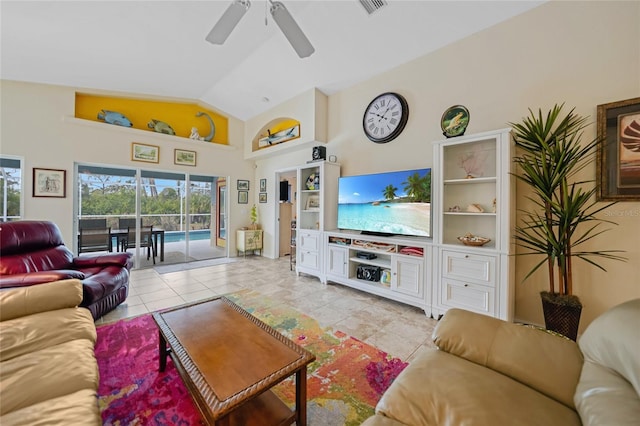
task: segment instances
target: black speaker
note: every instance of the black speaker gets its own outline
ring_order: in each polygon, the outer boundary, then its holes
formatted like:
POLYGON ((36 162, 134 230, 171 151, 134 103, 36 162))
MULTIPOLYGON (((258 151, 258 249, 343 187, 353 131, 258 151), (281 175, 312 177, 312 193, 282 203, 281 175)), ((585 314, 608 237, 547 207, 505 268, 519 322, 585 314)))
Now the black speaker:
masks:
POLYGON ((315 146, 314 148, 313 146, 312 159, 314 161, 325 160, 326 158, 326 147, 322 146, 315 146))
POLYGON ((283 202, 287 202, 289 198, 288 199, 289 189, 289 182, 287 181, 281 181, 280 184, 279 196, 279 200, 283 202))
POLYGON ((380 281, 381 274, 382 268, 375 266, 370 265, 358 264, 356 272, 356 277, 359 279, 369 281, 380 281))

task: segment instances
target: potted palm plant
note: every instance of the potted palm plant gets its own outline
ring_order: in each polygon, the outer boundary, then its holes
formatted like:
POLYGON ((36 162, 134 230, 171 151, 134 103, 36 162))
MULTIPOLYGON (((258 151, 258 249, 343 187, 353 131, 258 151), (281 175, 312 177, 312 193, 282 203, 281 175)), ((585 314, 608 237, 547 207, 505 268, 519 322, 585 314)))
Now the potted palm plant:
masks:
POLYGON ((575 108, 565 115, 561 115, 563 105, 556 105, 544 116, 540 109, 537 115, 533 112, 520 123, 509 123, 514 129, 513 134, 516 146, 520 151, 514 159, 521 172, 515 176, 532 190, 526 197, 534 204, 531 210, 520 209, 521 221, 515 228, 515 243, 526 251, 518 255, 535 255, 544 257, 525 275, 525 280, 541 267, 546 266, 549 283, 548 291, 542 291, 541 296, 546 328, 576 340, 582 305, 577 295, 573 294, 573 258, 581 259, 600 269, 605 270, 595 259, 599 258, 625 260, 617 250, 581 250, 582 245, 608 230, 602 225, 615 223, 595 216, 600 212, 615 203, 602 204, 595 201, 596 187, 593 180, 580 180, 578 173, 595 160, 598 143, 598 138, 582 143, 584 129, 588 126, 587 119, 574 113, 575 108))

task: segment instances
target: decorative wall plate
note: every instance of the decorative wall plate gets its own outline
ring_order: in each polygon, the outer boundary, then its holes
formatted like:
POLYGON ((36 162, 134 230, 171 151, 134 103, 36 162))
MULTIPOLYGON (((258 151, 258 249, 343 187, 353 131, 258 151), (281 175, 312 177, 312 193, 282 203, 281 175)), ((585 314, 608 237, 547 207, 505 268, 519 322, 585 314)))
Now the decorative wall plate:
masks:
POLYGON ((443 131, 443 135, 449 138, 463 135, 469 122, 470 117, 468 109, 461 105, 454 105, 446 110, 443 114, 441 120, 441 128, 443 131))

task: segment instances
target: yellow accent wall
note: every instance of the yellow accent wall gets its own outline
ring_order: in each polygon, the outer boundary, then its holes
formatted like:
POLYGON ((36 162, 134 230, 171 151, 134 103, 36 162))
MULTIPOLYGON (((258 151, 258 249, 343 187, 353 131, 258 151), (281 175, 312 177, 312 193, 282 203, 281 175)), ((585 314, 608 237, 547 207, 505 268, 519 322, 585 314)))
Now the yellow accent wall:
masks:
POLYGON ((131 121, 134 128, 143 130, 152 131, 147 124, 153 119, 165 122, 173 128, 177 136, 189 138, 192 127, 196 127, 201 137, 206 137, 210 132, 210 123, 205 116, 196 117, 196 112, 203 112, 209 115, 215 124, 215 133, 211 142, 221 144, 228 145, 228 119, 224 116, 202 107, 194 103, 189 103, 136 99, 129 98, 76 93, 75 104, 75 117, 93 121, 104 122, 97 118, 99 112, 104 109, 121 113, 131 121))

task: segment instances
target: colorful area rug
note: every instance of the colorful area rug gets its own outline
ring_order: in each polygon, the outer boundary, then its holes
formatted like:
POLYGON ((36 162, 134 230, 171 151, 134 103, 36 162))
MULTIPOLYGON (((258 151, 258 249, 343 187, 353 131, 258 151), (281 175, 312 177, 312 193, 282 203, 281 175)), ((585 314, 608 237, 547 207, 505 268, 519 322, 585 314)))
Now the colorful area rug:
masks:
MULTIPOLYGON (((359 425, 374 412, 374 407, 382 394, 407 364, 377 349, 339 331, 321 327, 314 319, 288 307, 283 307, 254 291, 243 291, 226 296, 264 322, 316 355, 317 360, 308 366, 308 424, 321 426, 359 425)), ((201 417, 170 359, 165 373, 158 373, 158 332, 151 315, 146 315, 98 327, 96 350, 100 373, 99 401, 104 425, 202 425, 201 417)), ((293 408, 295 399, 295 385, 292 378, 276 386, 273 392, 293 408)))

